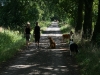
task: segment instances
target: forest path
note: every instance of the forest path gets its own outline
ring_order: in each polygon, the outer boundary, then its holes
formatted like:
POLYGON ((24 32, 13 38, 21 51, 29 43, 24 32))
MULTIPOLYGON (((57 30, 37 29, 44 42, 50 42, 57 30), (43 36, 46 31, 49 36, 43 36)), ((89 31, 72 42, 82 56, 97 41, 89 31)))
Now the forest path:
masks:
POLYGON ((80 75, 79 72, 79 68, 76 62, 75 63, 75 58, 70 56, 69 53, 69 48, 67 44, 61 42, 62 40, 60 28, 59 29, 58 24, 57 22, 53 22, 52 21, 51 26, 48 27, 46 31, 45 30, 41 36, 40 43, 40 47, 41 48, 37 49, 34 42, 30 45, 29 49, 25 49, 21 54, 12 61, 11 61, 9 65, 4 68, 3 71, 1 71, 0 75, 80 75), (49 47, 49 41, 47 37, 50 36, 53 38, 56 43, 56 49, 51 49, 47 48, 49 47))

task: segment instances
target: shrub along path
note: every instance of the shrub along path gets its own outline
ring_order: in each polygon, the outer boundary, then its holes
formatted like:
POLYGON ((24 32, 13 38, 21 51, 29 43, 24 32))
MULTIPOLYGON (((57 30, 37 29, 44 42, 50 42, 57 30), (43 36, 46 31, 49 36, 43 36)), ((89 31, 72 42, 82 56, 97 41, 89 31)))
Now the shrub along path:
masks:
POLYGON ((34 43, 34 42, 30 45, 29 49, 26 49, 21 52, 16 58, 9 62, 9 65, 8 65, 4 68, 3 69, 0 73, 0 75, 80 75, 79 72, 79 68, 76 62, 75 63, 75 58, 70 56, 69 53, 69 49, 67 44, 65 43, 61 43, 62 39, 61 37, 61 33, 59 28, 57 22, 52 22, 50 27, 48 27, 46 31, 45 30, 41 36, 40 43, 40 47, 38 50, 36 47, 34 43), (52 37, 56 43, 56 49, 51 49, 47 48, 49 47, 49 39, 48 41, 47 36, 52 36, 52 37))

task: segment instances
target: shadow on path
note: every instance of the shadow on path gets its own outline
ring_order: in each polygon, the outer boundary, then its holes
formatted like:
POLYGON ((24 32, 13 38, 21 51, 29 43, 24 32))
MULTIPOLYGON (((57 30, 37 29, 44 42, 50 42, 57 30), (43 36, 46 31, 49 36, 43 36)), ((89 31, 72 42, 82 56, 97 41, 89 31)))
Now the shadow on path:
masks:
POLYGON ((3 70, 0 75, 80 75, 79 73, 79 69, 77 64, 76 63, 74 58, 69 55, 69 50, 68 45, 65 44, 67 43, 61 43, 62 38, 61 37, 61 33, 60 31, 57 23, 52 24, 49 28, 49 30, 47 29, 41 36, 40 44, 40 48, 38 49, 37 49, 34 43, 31 44, 29 49, 24 50, 19 56, 12 61, 10 65, 6 67, 7 68, 3 70), (49 40, 47 38, 48 36, 52 36, 56 43, 56 49, 51 49, 47 48, 49 47, 49 40), (55 28, 58 28, 56 32, 55 28), (50 29, 51 27, 51 31, 50 29), (54 27, 54 31, 53 29, 54 27), (58 34, 60 35, 57 35, 58 34))

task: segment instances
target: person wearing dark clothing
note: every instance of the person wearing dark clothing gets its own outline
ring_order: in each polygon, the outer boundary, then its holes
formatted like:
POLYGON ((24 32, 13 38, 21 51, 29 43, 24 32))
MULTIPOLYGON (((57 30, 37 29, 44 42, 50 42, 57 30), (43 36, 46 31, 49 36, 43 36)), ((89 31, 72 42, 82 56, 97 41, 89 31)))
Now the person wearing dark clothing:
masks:
POLYGON ((39 48, 39 46, 40 34, 40 25, 39 27, 38 22, 36 22, 36 25, 34 29, 34 34, 33 34, 35 38, 35 44, 36 42, 39 48))
POLYGON ((30 24, 31 23, 27 22, 26 27, 24 33, 25 33, 26 43, 27 48, 29 46, 30 36, 31 33, 29 32, 31 31, 30 24))

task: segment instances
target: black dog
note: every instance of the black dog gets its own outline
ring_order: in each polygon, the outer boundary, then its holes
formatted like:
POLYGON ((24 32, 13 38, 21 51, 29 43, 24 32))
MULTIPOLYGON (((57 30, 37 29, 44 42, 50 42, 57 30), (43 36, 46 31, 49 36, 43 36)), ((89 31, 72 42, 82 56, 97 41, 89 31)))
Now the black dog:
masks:
POLYGON ((72 39, 71 38, 69 43, 70 51, 70 55, 72 55, 72 52, 77 54, 78 52, 78 45, 72 41, 74 40, 72 39))

